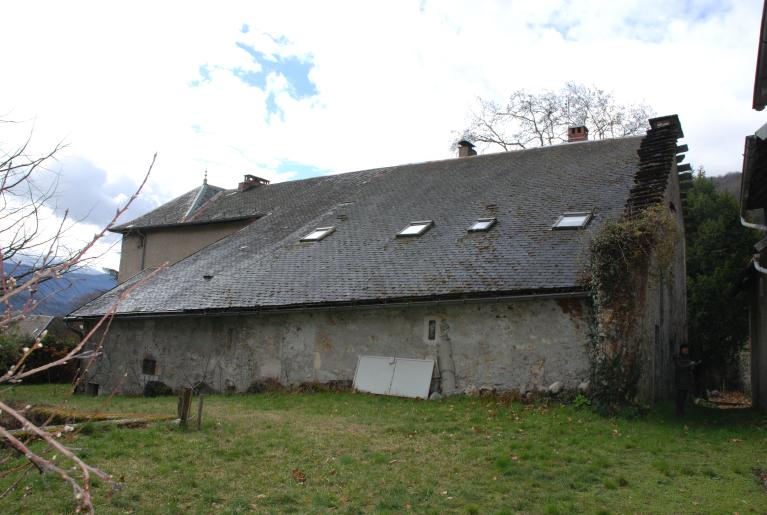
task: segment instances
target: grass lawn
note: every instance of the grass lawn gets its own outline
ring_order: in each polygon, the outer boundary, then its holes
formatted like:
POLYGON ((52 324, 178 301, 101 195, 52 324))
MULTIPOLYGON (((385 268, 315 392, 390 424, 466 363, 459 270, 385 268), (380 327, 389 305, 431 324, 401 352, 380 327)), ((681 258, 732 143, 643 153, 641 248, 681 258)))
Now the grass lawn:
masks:
MULTIPOLYGON (((358 512, 559 513, 693 512, 742 513, 767 511, 767 492, 752 470, 767 469, 767 417, 748 410, 731 411, 695 408, 684 422, 674 419, 670 406, 660 406, 642 419, 606 418, 569 406, 505 405, 489 398, 456 398, 433 402, 342 393, 207 396, 203 431, 185 431, 163 421, 144 429, 108 429, 89 427, 70 442, 89 462, 125 480, 125 488, 110 497, 104 485, 95 487, 96 508, 99 513, 137 513, 358 512), (303 474, 307 480, 302 484, 295 478, 303 474)), ((0 499, 0 513, 58 513, 72 511, 71 490, 55 477, 30 472, 13 492, 0 499)), ((87 410, 97 410, 104 399, 67 395, 65 386, 26 386, 2 393, 3 399, 62 405, 87 410)), ((175 413, 177 399, 169 397, 151 399, 116 397, 105 410, 125 412, 175 413)), ((3 471, 21 462, 16 458, 0 465, 3 471)), ((8 476, 0 479, 0 492, 13 482, 8 476)))

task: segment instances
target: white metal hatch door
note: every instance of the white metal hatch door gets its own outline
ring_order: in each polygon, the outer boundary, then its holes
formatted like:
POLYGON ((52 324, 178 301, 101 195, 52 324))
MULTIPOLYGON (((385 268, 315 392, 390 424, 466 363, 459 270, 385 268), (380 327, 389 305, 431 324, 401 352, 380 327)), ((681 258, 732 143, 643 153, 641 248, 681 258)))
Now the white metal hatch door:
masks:
POLYGON ((431 359, 419 359, 372 356, 360 356, 354 379, 354 388, 359 391, 377 394, 427 399, 435 362, 431 359))

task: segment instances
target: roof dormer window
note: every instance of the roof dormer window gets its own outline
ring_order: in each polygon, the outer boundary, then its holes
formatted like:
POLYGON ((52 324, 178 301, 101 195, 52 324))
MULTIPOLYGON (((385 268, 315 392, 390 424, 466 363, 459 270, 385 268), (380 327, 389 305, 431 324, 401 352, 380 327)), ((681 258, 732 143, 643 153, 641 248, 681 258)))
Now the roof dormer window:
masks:
POLYGON ((588 212, 574 212, 572 213, 565 213, 561 216, 559 218, 552 228, 555 229, 579 229, 585 227, 593 216, 588 212))
POLYGON ((410 222, 410 224, 400 231, 396 236, 398 237, 402 237, 419 236, 423 234, 433 226, 434 222, 430 220, 426 221, 418 221, 410 222))
POLYGON ((300 241, 305 242, 314 242, 319 241, 323 239, 335 231, 335 227, 322 227, 316 229, 307 235, 303 237, 300 241))
POLYGON ((476 220, 474 224, 467 230, 470 232, 485 232, 489 230, 497 221, 497 219, 493 217, 494 218, 480 218, 476 220))

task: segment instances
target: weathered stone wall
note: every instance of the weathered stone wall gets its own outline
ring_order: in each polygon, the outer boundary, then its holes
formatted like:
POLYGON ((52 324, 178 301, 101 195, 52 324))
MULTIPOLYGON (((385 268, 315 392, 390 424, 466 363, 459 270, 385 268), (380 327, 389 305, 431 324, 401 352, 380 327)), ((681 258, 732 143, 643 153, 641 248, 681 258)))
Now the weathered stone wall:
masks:
POLYGON ((637 314, 640 320, 642 351, 642 371, 638 390, 640 399, 648 403, 671 398, 673 390, 674 366, 673 356, 678 353, 679 345, 687 340, 686 281, 686 258, 683 215, 678 176, 674 165, 671 171, 663 206, 673 217, 676 228, 673 244, 674 253, 668 269, 662 270, 658 268, 658 259, 652 260, 644 290, 636 294, 643 296, 643 311, 637 314))
POLYGON ((359 355, 392 356, 435 359, 438 363, 436 375, 454 373, 456 390, 461 391, 469 386, 528 391, 544 388, 558 381, 572 389, 588 378, 589 304, 587 299, 541 299, 495 302, 468 302, 464 304, 422 304, 392 308, 380 307, 230 316, 189 316, 115 320, 105 343, 104 353, 86 381, 100 385, 102 394, 117 389, 125 393, 141 393, 147 381, 159 380, 176 389, 202 381, 217 390, 245 391, 253 381, 273 378, 288 386, 315 381, 352 380, 359 355), (142 374, 142 362, 147 357, 157 362, 156 375, 142 374), (429 339, 429 320, 436 321, 433 341, 429 339))
POLYGON ((236 221, 149 229, 138 234, 134 232, 124 235, 122 239, 120 267, 118 278, 118 282, 123 282, 145 268, 156 267, 167 261, 172 264, 225 237, 240 229, 253 220, 239 220, 236 221))

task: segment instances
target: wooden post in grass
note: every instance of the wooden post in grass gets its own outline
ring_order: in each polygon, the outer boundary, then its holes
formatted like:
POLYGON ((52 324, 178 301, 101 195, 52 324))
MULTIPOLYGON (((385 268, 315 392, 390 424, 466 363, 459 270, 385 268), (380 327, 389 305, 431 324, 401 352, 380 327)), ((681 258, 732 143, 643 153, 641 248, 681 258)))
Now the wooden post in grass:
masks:
POLYGON ((204 394, 200 393, 198 400, 197 422, 197 430, 200 431, 201 429, 202 414, 203 408, 203 395, 204 394))
POLYGON ((192 396, 192 388, 185 388, 182 392, 180 399, 180 408, 179 410, 180 426, 186 428, 189 415, 192 396))

